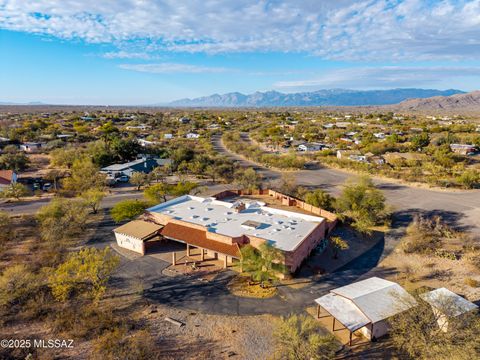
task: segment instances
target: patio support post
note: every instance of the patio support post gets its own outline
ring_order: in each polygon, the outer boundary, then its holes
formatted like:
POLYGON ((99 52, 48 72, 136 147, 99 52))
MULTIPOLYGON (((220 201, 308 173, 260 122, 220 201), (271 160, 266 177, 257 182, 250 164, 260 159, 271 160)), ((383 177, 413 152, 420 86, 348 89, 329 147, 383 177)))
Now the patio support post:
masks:
POLYGON ((189 244, 185 245, 187 246, 186 248, 187 252, 186 250, 187 253, 187 256, 190 256, 190 245, 189 244))
POLYGON ((352 346, 352 333, 350 330, 349 335, 349 346, 352 346))
POLYGON ((320 305, 317 305, 317 318, 320 318, 321 308, 320 310, 320 305))
POLYGON ((201 254, 201 261, 204 261, 205 259, 205 250, 202 248, 200 248, 201 254))
POLYGON ((333 319, 333 323, 332 330, 335 331, 335 320, 336 320, 334 316, 333 319))
POLYGON ((225 254, 224 261, 224 268, 227 268, 227 260, 228 258, 225 254))
POLYGON ((174 250, 172 253, 172 265, 174 265, 175 267, 176 263, 176 253, 174 250))

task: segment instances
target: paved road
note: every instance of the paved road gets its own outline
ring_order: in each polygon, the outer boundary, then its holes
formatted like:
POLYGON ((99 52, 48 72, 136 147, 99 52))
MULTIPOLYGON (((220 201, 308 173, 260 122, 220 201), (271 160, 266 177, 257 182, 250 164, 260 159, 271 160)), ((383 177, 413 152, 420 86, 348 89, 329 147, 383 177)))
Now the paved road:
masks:
MULTIPOLYGON (((40 208, 48 203, 52 198, 43 198, 29 201, 23 201, 6 203, 0 204, 0 211, 5 211, 13 215, 26 214, 35 214, 38 210, 40 208)), ((117 202, 122 200, 133 199, 139 199, 143 197, 142 192, 132 191, 115 191, 108 195, 101 201, 101 209, 110 208, 117 202)))
MULTIPOLYGON (((443 190, 433 190, 408 186, 375 178, 375 183, 384 193, 388 202, 395 210, 394 218, 403 223, 409 219, 415 213, 430 215, 436 214, 440 215, 453 226, 469 231, 480 240, 480 190, 461 191, 443 190)), ((297 181, 300 185, 321 188, 335 195, 339 193, 342 185, 346 180, 356 176, 343 171, 326 168, 321 168, 314 170, 303 170, 296 172, 297 181)), ((228 151, 221 142, 220 136, 214 136, 213 141, 214 150, 237 161, 244 167, 253 167, 267 179, 276 180, 281 177, 281 172, 263 167, 228 151)))

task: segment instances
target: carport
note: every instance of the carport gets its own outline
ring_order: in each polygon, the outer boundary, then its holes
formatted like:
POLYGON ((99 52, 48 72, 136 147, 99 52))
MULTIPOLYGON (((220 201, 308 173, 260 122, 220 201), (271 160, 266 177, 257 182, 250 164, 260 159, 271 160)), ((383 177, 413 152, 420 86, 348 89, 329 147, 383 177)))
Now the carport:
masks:
POLYGON ((366 326, 372 326, 371 322, 350 300, 332 293, 328 294, 315 300, 317 304, 317 319, 325 319, 330 318, 333 320, 331 330, 333 333, 343 340, 341 335, 334 333, 346 329, 348 332, 348 345, 352 347, 353 341, 353 333, 366 326))

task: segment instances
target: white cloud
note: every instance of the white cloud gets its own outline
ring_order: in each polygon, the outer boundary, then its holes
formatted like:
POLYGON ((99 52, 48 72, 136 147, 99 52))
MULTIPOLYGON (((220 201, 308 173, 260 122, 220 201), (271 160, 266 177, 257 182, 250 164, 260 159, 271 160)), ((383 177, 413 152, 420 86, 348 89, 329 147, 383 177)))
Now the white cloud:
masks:
POLYGON ((157 58, 157 57, 151 54, 143 52, 132 52, 121 50, 117 51, 107 52, 101 55, 105 58, 108 59, 142 59, 146 60, 150 59, 157 58))
POLYGON ((437 86, 445 83, 449 83, 453 84, 455 79, 470 77, 475 77, 480 79, 480 67, 454 67, 450 66, 440 67, 415 67, 386 66, 382 67, 372 67, 339 69, 330 71, 313 78, 300 80, 288 81, 281 81, 274 84, 275 88, 287 91, 294 91, 324 88, 348 88, 369 89, 400 87, 412 87, 437 86))
POLYGON ((170 63, 158 63, 156 64, 123 64, 119 65, 120 68, 139 72, 168 74, 171 73, 219 73, 228 71, 232 71, 225 68, 217 67, 209 67, 186 64, 170 63))
POLYGON ((480 54, 480 0, 338 0, 332 1, 302 0, 185 0, 150 0, 0 0, 0 28, 50 35, 66 39, 81 39, 88 42, 116 44, 123 49, 129 44, 144 42, 147 51, 196 52, 219 53, 258 51, 304 52, 331 59, 400 60, 476 59, 480 54))

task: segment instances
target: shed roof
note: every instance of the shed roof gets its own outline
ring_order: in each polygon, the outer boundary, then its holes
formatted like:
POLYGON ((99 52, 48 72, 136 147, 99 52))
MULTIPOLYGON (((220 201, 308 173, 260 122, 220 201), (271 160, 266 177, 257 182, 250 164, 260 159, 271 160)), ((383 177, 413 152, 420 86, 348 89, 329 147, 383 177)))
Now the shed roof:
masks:
POLYGON ((474 310, 478 309, 477 305, 467 300, 461 296, 445 288, 439 288, 434 290, 420 295, 421 298, 428 303, 433 307, 445 313, 446 315, 455 317, 474 310))
POLYGON ((150 222, 142 220, 133 220, 113 230, 116 233, 127 235, 142 240, 149 237, 159 231, 163 226, 150 222))

